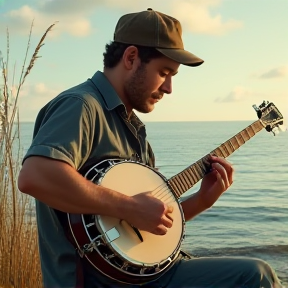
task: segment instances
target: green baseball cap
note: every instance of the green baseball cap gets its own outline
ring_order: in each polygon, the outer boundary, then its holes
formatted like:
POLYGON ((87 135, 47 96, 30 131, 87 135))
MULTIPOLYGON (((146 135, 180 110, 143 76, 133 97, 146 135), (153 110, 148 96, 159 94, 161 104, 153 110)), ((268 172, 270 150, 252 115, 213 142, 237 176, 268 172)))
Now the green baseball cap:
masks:
POLYGON ((156 49, 167 57, 181 64, 189 66, 200 66, 204 61, 192 53, 185 50, 182 39, 182 28, 180 23, 177 19, 149 8, 145 11, 136 13, 132 13, 124 15, 119 19, 115 29, 114 37, 114 41, 127 44, 144 46, 157 48, 156 49))

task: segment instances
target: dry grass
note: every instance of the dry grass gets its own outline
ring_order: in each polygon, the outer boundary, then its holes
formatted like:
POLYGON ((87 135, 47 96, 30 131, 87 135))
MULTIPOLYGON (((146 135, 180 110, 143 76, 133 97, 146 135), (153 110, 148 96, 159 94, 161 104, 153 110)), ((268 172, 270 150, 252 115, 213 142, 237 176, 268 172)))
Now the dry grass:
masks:
POLYGON ((17 184, 18 174, 20 170, 22 157, 21 150, 19 123, 18 98, 21 90, 26 78, 29 74, 34 65, 46 37, 55 24, 51 25, 46 31, 40 40, 34 52, 28 65, 25 64, 28 56, 33 25, 32 23, 28 39, 28 43, 19 81, 16 87, 14 82, 15 74, 15 67, 10 80, 9 69, 9 32, 7 28, 7 45, 5 60, 0 53, 0 67, 2 74, 0 88, 0 287, 28 288, 32 287, 35 288, 42 287, 42 283, 39 258, 38 253, 37 230, 35 223, 34 215, 33 201, 29 196, 22 194, 18 191, 17 184))

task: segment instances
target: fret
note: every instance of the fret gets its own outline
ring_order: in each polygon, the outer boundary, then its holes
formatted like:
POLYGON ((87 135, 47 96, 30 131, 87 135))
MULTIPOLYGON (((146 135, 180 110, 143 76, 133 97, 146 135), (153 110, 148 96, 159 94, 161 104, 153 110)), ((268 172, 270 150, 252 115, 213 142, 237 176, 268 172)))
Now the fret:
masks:
POLYGON ((226 141, 225 143, 225 147, 229 156, 230 155, 234 152, 234 148, 235 147, 231 146, 231 142, 230 141, 226 141))
POLYGON ((257 133, 253 126, 253 125, 248 126, 251 128, 255 136, 256 132, 257 133))
POLYGON ((230 139, 226 142, 229 144, 232 149, 231 154, 235 151, 236 151, 236 149, 232 143, 230 139))
POLYGON ((168 183, 178 199, 184 193, 192 187, 200 180, 204 177, 205 174, 209 172, 210 168, 210 164, 208 160, 211 155, 215 155, 219 157, 227 158, 229 156, 239 148, 260 131, 264 128, 259 119, 253 123, 228 140, 196 162, 179 173, 167 180, 168 183))
POLYGON ((241 145, 238 140, 237 137, 235 137, 231 140, 233 140, 234 145, 236 148, 236 150, 240 148, 241 146, 241 145))
MULTIPOLYGON (((186 187, 190 187, 188 186, 192 184, 187 182, 188 178, 186 176, 185 178, 187 171, 184 171, 182 174, 178 175, 178 179, 180 186, 181 186, 183 190, 190 189, 186 187)), ((191 173, 191 183, 193 179, 193 176, 191 173)))
POLYGON ((246 130, 247 130, 247 134, 248 133, 250 138, 254 137, 256 134, 255 130, 253 129, 251 125, 249 126, 248 126, 246 130))
POLYGON ((186 191, 183 191, 180 189, 179 188, 177 185, 178 183, 176 179, 177 179, 177 176, 174 177, 176 178, 168 180, 168 183, 175 194, 177 198, 181 198, 179 197, 186 191))
POLYGON ((239 149, 240 146, 241 148, 241 143, 239 141, 237 137, 237 135, 233 138, 235 139, 239 149))
POLYGON ((226 151, 226 155, 229 156, 231 153, 228 148, 226 144, 226 141, 224 144, 226 145, 223 145, 223 146, 226 151))
POLYGON ((244 130, 246 131, 249 138, 251 138, 255 135, 253 129, 252 130, 250 126, 249 126, 244 130))
POLYGON ((225 155, 223 157, 225 158, 229 156, 230 154, 226 147, 225 143, 224 143, 220 146, 221 148, 222 149, 226 152, 222 154, 225 155))
POLYGON ((241 132, 244 133, 244 139, 247 139, 245 141, 249 140, 251 138, 247 130, 247 127, 246 129, 241 132))
POLYGON ((242 130, 239 134, 239 135, 242 139, 243 143, 241 144, 245 144, 246 140, 245 142, 245 139, 242 134, 243 131, 242 130))
POLYGON ((222 149, 222 145, 220 146, 215 150, 214 151, 216 152, 217 156, 221 156, 221 157, 225 158, 225 154, 222 149))
MULTIPOLYGON (((190 166, 190 168, 186 170, 186 177, 190 178, 189 177, 191 174, 192 181, 190 182, 195 183, 198 181, 200 180, 198 180, 199 178, 199 174, 197 178, 197 173, 195 173, 196 169, 194 166, 190 166)), ((201 180, 201 177, 200 178, 201 180)))
POLYGON ((200 179, 202 176, 205 172, 205 164, 204 164, 202 159, 198 160, 195 164, 196 170, 198 171, 200 179), (199 170, 196 169, 199 168, 199 170))
POLYGON ((200 177, 200 180, 203 174, 203 171, 201 167, 201 165, 200 167, 197 161, 194 166, 190 168, 192 170, 193 168, 194 173, 199 180, 200 177))

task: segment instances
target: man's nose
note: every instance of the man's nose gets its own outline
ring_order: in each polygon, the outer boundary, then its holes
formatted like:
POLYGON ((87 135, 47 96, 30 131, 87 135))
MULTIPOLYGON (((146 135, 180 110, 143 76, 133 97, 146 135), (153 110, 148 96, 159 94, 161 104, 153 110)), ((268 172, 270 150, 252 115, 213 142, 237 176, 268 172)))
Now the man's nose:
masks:
POLYGON ((171 77, 167 77, 161 87, 161 91, 162 91, 166 94, 171 94, 172 92, 172 81, 171 77))

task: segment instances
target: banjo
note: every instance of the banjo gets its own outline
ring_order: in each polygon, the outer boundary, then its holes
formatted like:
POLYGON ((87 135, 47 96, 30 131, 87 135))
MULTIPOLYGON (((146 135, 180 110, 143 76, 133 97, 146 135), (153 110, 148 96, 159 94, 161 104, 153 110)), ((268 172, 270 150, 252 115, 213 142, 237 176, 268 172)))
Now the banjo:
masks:
POLYGON ((173 225, 164 236, 155 235, 148 232, 139 230, 125 221, 102 215, 67 214, 69 235, 81 258, 86 258, 91 265, 101 273, 114 280, 129 284, 142 284, 156 279, 172 267, 180 252, 180 247, 185 235, 185 221, 180 202, 180 196, 200 180, 209 171, 210 165, 208 161, 209 155, 214 155, 225 158, 230 155, 264 128, 269 132, 275 132, 283 126, 283 117, 274 104, 264 101, 259 107, 253 105, 259 119, 222 144, 205 156, 170 179, 166 179, 161 173, 146 165, 136 161, 116 159, 105 160, 93 166, 85 175, 87 179, 98 185, 118 191, 124 191, 129 197, 147 191, 152 191, 152 195, 160 199, 174 208, 172 215, 173 219, 173 225), (133 181, 128 182, 123 180, 128 175, 133 181))

